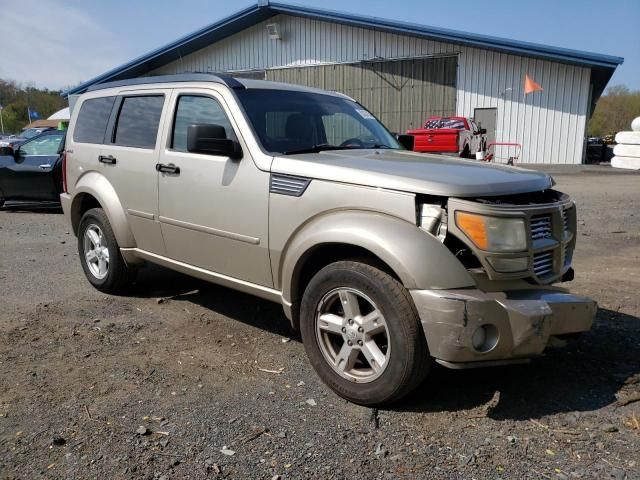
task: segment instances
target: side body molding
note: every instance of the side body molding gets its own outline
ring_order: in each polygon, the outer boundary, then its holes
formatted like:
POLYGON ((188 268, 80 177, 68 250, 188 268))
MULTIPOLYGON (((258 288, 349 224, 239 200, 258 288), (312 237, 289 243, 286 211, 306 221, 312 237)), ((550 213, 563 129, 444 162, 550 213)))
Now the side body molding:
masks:
POLYGON ((318 246, 329 244, 345 244, 364 248, 378 257, 392 269, 407 289, 451 289, 475 286, 473 279, 462 265, 444 245, 435 238, 409 222, 389 215, 360 210, 350 210, 323 214, 310 220, 294 234, 282 252, 279 276, 284 302, 290 303, 297 300, 292 297, 292 291, 306 257, 318 246))
POLYGON ((73 227, 76 234, 80 219, 80 209, 82 198, 81 193, 89 194, 95 198, 103 208, 108 218, 118 243, 121 248, 134 248, 137 246, 133 235, 129 226, 126 213, 115 190, 109 181, 102 175, 91 170, 79 178, 74 188, 74 198, 71 208, 71 218, 73 227))

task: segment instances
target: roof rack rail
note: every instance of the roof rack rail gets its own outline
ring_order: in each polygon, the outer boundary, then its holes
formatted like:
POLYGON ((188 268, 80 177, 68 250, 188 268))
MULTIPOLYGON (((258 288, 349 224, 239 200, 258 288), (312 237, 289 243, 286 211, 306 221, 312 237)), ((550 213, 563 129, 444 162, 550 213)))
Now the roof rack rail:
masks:
POLYGON ((115 87, 131 86, 148 84, 186 82, 210 82, 222 84, 233 89, 242 89, 246 88, 243 84, 231 76, 224 74, 219 74, 196 72, 180 74, 140 77, 109 82, 93 85, 87 88, 86 92, 105 89, 115 87))

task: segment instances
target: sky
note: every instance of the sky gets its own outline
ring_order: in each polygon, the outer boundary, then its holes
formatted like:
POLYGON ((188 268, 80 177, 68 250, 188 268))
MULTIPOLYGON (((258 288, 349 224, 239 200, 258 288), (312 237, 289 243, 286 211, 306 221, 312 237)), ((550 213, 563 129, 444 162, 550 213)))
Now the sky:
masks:
MULTIPOLYGON (((111 0, 104 2, 92 0, 0 0, 0 78, 14 80, 24 85, 60 89, 85 81, 257 2, 242 0, 231 1, 208 0, 111 0)), ((478 0, 435 1, 429 0, 325 0, 305 4, 320 8, 421 24, 624 57, 625 61, 617 70, 609 85, 624 84, 634 90, 640 90, 640 0, 501 0, 482 2, 478 0)), ((280 2, 303 4, 301 0, 280 2)))

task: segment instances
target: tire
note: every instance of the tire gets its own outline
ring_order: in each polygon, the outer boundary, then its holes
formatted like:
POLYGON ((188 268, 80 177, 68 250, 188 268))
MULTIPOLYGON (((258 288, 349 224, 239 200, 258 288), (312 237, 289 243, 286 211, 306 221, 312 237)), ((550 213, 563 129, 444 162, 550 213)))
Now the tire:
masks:
POLYGON ((120 293, 135 279, 135 270, 127 265, 123 259, 112 229, 105 212, 100 208, 94 208, 87 211, 81 218, 78 233, 78 249, 83 270, 89 282, 98 290, 110 294, 120 293), (93 251, 93 261, 89 261, 88 252, 93 251))
POLYGON ((370 264, 359 261, 339 261, 323 268, 312 278, 304 293, 301 308, 301 335, 310 362, 324 383, 342 397, 352 402, 367 406, 387 405, 400 399, 419 385, 429 372, 432 362, 415 307, 406 289, 390 275, 370 264), (378 322, 372 321, 377 316, 378 322), (347 345, 350 340, 353 346, 347 345))
POLYGON ((462 158, 470 158, 470 150, 468 145, 466 145, 460 154, 461 159, 462 158))

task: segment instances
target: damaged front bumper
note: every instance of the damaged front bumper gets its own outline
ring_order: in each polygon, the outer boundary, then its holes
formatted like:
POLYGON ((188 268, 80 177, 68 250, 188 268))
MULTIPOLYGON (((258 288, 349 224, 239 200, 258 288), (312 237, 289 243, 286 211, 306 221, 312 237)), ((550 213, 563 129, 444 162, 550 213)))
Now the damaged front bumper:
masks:
POLYGON ((451 368, 463 368, 517 362, 542 353, 554 336, 589 331, 597 310, 597 304, 591 299, 574 295, 560 289, 546 288, 537 288, 502 292, 484 292, 478 289, 440 290, 414 290, 410 291, 420 317, 431 355, 440 363, 451 368))

